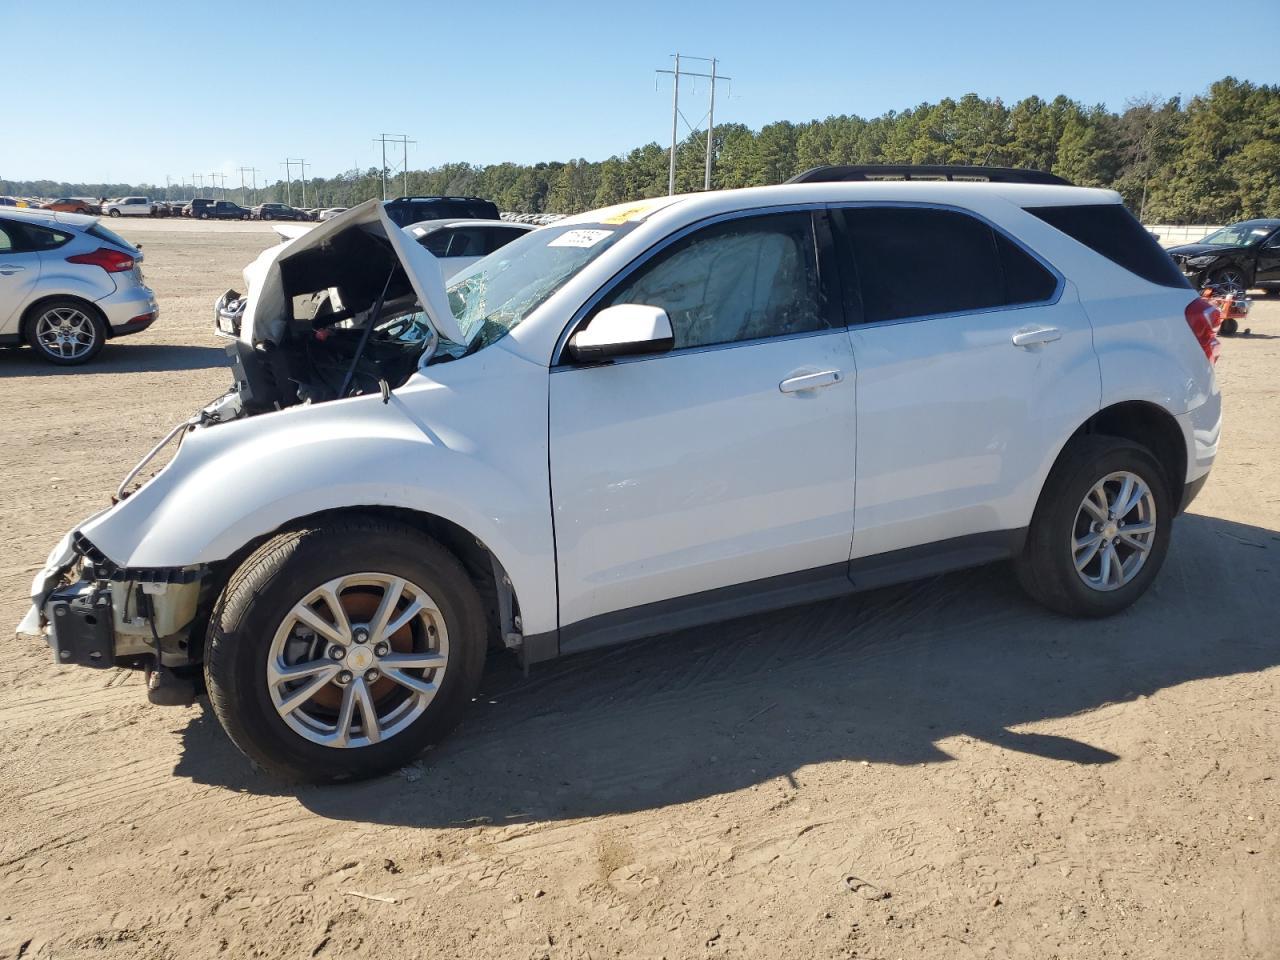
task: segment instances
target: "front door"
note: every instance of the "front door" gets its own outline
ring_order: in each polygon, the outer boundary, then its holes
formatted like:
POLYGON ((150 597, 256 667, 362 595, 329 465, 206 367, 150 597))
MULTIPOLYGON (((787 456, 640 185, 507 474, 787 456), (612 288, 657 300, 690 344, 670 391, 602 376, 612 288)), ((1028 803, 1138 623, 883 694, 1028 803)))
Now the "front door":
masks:
POLYGON ((1280 231, 1277 231, 1260 246, 1257 259, 1257 267, 1254 281, 1271 283, 1280 282, 1280 231))
POLYGON ((684 233, 621 280, 594 309, 625 302, 663 307, 670 317, 676 345, 671 352, 595 365, 559 364, 550 376, 550 462, 563 649, 613 641, 733 614, 718 589, 750 583, 756 596, 806 580, 849 583, 845 577, 854 505, 854 371, 851 347, 837 298, 828 295, 827 257, 815 241, 815 213, 794 211, 719 221, 684 233))

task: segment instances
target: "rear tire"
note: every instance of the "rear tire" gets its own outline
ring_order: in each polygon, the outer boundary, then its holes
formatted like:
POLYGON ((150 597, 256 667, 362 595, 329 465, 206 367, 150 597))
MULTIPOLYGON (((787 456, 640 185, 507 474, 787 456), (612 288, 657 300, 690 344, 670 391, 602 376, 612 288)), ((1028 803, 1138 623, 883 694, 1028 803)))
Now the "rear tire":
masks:
POLYGON ((96 309, 85 302, 72 298, 55 298, 44 302, 28 314, 23 326, 26 341, 42 359, 59 366, 72 366, 84 364, 95 358, 104 346, 107 335, 106 324, 96 309))
POLYGON ((1086 618, 1109 616, 1129 606, 1145 592, 1158 573, 1167 552, 1175 506, 1166 472, 1148 449, 1125 439, 1099 435, 1082 435, 1071 440, 1063 450, 1042 491, 1016 571, 1025 592, 1051 610, 1067 616, 1086 618), (1104 508, 1100 516, 1085 504, 1088 497, 1097 508, 1099 489, 1103 499, 1119 494, 1125 477, 1134 478, 1132 500, 1142 484, 1149 495, 1129 510, 1104 508), (1089 552, 1093 544, 1111 544, 1110 556, 1101 546, 1089 552), (1145 550, 1137 547, 1145 539, 1145 550))
POLYGON ((487 623, 478 593, 456 557, 412 527, 365 516, 354 516, 274 537, 243 562, 219 597, 209 623, 205 673, 212 708, 235 745, 262 768, 283 779, 320 783, 367 778, 397 769, 453 729, 479 685, 486 652, 487 623), (293 685, 269 678, 269 664, 279 664, 282 650, 310 649, 284 664, 326 664, 333 655, 332 640, 312 630, 295 614, 307 601, 316 604, 326 622, 339 621, 326 600, 305 601, 328 584, 345 611, 347 641, 343 656, 334 660, 348 677, 319 675, 293 685), (386 632, 393 649, 388 652, 377 633, 365 642, 355 638, 363 623, 374 629, 371 612, 393 588, 372 583, 378 579, 403 583, 402 607, 391 618, 405 616, 414 596, 431 601, 400 630, 386 632), (436 688, 428 694, 392 678, 410 671, 393 667, 396 656, 432 656, 429 638, 434 638, 445 664, 407 678, 436 688), (314 693, 290 710, 283 705, 313 678, 318 682, 314 693), (381 675, 355 659, 382 648, 381 675), (440 627, 422 625, 419 619, 438 615, 440 627), (378 716, 371 726, 365 705, 378 716), (348 709, 347 696, 357 703, 348 709))

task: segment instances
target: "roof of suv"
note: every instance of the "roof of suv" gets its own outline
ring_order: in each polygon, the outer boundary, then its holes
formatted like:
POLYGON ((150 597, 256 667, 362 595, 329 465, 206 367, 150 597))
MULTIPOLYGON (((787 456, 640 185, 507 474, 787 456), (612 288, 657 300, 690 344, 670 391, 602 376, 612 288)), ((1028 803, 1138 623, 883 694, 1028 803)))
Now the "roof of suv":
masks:
POLYGON ((1120 195, 1113 190, 1044 184, 918 180, 874 180, 855 182, 822 182, 753 187, 667 196, 634 201, 576 215, 557 222, 557 226, 575 223, 621 223, 643 221, 664 210, 678 207, 681 218, 693 218, 755 207, 781 206, 792 203, 881 201, 967 206, 999 197, 1019 207, 1121 203, 1120 195))

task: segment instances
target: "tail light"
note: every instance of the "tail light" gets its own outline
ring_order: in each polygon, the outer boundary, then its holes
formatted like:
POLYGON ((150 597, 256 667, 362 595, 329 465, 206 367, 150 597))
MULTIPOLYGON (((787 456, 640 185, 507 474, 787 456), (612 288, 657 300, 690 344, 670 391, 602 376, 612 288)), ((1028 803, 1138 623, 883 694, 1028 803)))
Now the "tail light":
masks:
POLYGON ((1221 310, 1214 304, 1201 296, 1187 305, 1184 312, 1187 323, 1211 363, 1216 363, 1220 350, 1220 343, 1216 334, 1223 320, 1221 310))
POLYGON ((109 273, 125 272, 133 269, 135 264, 133 257, 121 251, 111 248, 102 247, 92 252, 67 257, 67 262, 97 266, 109 273))

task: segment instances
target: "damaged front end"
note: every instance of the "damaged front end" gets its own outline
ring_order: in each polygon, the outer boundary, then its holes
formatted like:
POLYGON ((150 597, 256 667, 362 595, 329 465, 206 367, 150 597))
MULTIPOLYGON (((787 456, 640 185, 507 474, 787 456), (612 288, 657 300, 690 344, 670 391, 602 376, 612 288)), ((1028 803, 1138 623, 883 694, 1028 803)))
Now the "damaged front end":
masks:
MULTIPOLYGON (((217 444, 204 443, 211 428, 286 408, 381 392, 384 400, 428 358, 442 337, 464 350, 467 339, 451 314, 435 257, 401 233, 378 201, 370 201, 260 255, 245 271, 248 294, 228 291, 215 307, 215 329, 226 338, 233 378, 231 390, 173 428, 124 478, 107 509, 85 519, 57 544, 31 586, 32 607, 15 632, 20 636, 46 639, 58 663, 103 668, 120 666, 161 670, 200 663, 203 643, 192 636, 208 609, 215 580, 209 565, 137 566, 141 534, 121 537, 121 531, 156 523, 165 503, 154 478, 134 483, 145 467, 176 439, 179 450, 160 475, 181 461, 191 473, 202 459, 215 456, 217 444), (108 556, 88 539, 105 526, 115 533, 108 556)), ((173 543, 162 562, 185 559, 189 547, 173 543)))
POLYGON ((467 340, 450 310, 436 259, 389 220, 381 203, 370 201, 264 252, 243 271, 248 293, 228 289, 214 305, 214 332, 233 341, 226 347, 233 374, 239 416, 265 413, 299 404, 316 403, 373 393, 387 394, 404 383, 442 338, 464 348, 467 340))
POLYGON ((192 649, 191 636, 209 569, 203 565, 178 568, 121 568, 109 560, 82 535, 73 531, 62 539, 32 584, 32 607, 16 631, 20 636, 45 637, 57 663, 90 667, 175 668, 199 663, 199 651, 192 649))

